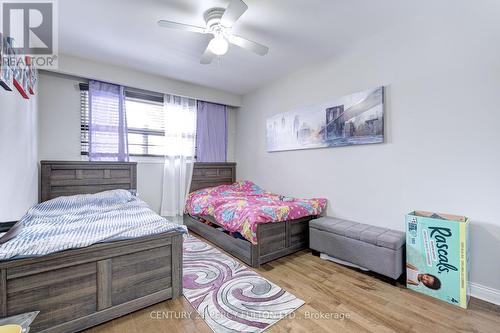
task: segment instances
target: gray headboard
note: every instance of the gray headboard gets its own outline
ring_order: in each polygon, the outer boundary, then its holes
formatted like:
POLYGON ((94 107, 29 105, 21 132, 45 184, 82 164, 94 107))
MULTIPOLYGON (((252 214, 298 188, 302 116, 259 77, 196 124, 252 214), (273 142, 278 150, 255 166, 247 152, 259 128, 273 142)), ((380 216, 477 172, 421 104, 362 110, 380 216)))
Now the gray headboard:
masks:
POLYGON ((190 192, 209 187, 234 183, 236 179, 236 163, 229 162, 219 163, 202 163, 198 162, 194 164, 194 167, 190 192))
POLYGON ((94 162, 72 161, 41 161, 41 169, 40 200, 43 202, 59 196, 63 196, 79 194, 90 194, 108 190, 119 189, 137 189, 137 164, 130 162, 94 162))

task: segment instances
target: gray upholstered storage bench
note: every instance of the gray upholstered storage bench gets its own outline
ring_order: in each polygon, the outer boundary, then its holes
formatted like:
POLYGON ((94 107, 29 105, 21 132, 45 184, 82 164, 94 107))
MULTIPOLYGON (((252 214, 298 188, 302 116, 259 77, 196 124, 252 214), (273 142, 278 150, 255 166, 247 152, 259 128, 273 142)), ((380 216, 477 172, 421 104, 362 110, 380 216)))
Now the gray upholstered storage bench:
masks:
POLYGON ((328 217, 321 217, 310 222, 310 248, 338 259, 349 262, 394 279, 398 279, 402 273, 404 264, 405 233, 384 228, 328 217))

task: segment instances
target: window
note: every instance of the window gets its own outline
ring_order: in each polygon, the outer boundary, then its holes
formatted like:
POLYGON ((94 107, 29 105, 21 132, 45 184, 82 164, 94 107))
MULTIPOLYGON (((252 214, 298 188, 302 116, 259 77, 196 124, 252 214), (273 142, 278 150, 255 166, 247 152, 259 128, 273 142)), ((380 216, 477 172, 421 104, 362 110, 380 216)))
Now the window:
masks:
POLYGON ((140 155, 163 156, 164 134, 165 125, 164 127, 163 103, 156 102, 135 98, 126 97, 125 104, 127 119, 129 155, 140 155))
MULTIPOLYGON (((162 96, 127 90, 125 104, 127 119, 129 154, 134 156, 163 156, 164 150, 164 132, 165 126, 164 121, 163 100, 162 96)), ((80 84, 81 110, 81 155, 88 155, 89 147, 89 102, 88 85, 80 84)))

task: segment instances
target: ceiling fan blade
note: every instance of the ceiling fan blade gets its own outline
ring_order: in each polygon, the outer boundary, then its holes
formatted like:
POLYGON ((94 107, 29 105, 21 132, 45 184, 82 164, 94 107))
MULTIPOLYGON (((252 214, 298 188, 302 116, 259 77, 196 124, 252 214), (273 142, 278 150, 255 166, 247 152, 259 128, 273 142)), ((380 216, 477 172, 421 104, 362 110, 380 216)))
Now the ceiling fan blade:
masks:
POLYGON ((225 27, 229 28, 245 13, 248 8, 248 6, 241 0, 232 0, 226 9, 221 19, 221 24, 225 27))
POLYGON ((228 37, 229 41, 229 42, 242 48, 253 52, 257 54, 262 56, 266 55, 269 51, 268 47, 261 44, 257 43, 236 35, 232 35, 228 37))
POLYGON ((204 52, 200 60, 200 63, 206 65, 206 64, 210 64, 216 56, 215 54, 210 51, 209 47, 208 45, 204 52))
POLYGON ((193 32, 198 33, 202 33, 202 34, 206 33, 206 29, 205 28, 191 25, 174 22, 165 20, 158 20, 158 25, 165 28, 181 30, 193 32))

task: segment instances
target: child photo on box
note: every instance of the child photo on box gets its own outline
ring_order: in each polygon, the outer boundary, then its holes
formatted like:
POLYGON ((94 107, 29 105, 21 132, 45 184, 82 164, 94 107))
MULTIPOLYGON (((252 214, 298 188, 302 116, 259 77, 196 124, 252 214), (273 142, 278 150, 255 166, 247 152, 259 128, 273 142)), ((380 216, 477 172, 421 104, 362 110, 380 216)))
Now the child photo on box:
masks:
POLYGON ((417 285, 422 284, 428 288, 435 290, 439 290, 441 287, 441 281, 436 276, 429 274, 425 273, 421 274, 418 268, 411 264, 407 263, 406 265, 407 269, 407 284, 417 285))

